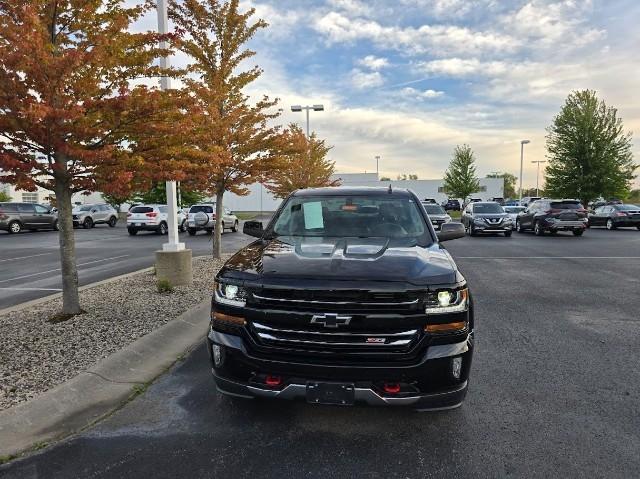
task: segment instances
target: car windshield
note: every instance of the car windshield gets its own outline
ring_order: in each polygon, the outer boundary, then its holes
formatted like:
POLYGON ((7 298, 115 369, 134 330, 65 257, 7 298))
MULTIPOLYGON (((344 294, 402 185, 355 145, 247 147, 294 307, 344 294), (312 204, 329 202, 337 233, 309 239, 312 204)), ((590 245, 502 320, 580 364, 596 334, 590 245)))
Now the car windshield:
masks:
POLYGON ((483 214, 483 213, 490 214, 497 214, 504 213, 503 207, 496 203, 479 203, 474 205, 473 209, 474 213, 478 213, 483 214))
POLYGON ((627 204, 623 205, 618 205, 617 204, 616 209, 621 210, 636 210, 640 209, 640 207, 636 205, 632 204, 627 204))
POLYGON ((430 244, 432 240, 424 220, 415 201, 409 197, 391 196, 355 196, 347 195, 341 196, 334 195, 330 196, 306 197, 293 197, 288 200, 273 223, 273 233, 277 236, 310 237, 349 237, 368 238, 380 237, 404 240, 409 244, 430 244))
POLYGON ((422 203, 426 211, 429 215, 442 215, 446 214, 445 210, 439 205, 435 204, 426 203, 422 203))
POLYGON ((216 206, 215 204, 213 205, 198 205, 192 206, 189 212, 192 213, 197 213, 201 212, 208 213, 213 213, 216 206))
POLYGON ((524 211, 525 208, 524 207, 514 206, 508 206, 504 207, 505 212, 510 213, 518 213, 522 211, 524 211))
POLYGON ((551 202, 550 205, 551 209, 582 209, 582 205, 578 202, 571 201, 569 202, 551 202))
POLYGON ((151 207, 142 206, 138 206, 133 208, 129 211, 132 213, 148 213, 153 212, 153 208, 151 207))

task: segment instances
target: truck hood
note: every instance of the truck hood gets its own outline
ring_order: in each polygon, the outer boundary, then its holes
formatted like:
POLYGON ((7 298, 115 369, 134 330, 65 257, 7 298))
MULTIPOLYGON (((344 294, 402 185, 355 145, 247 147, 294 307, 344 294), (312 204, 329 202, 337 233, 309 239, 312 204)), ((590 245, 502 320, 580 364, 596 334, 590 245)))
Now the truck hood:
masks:
POLYGON ((457 269, 450 255, 436 243, 426 247, 408 244, 404 244, 400 241, 381 238, 326 238, 322 237, 304 238, 280 237, 276 239, 257 241, 240 250, 228 261, 220 272, 220 276, 251 280, 285 279, 289 278, 306 279, 323 279, 353 281, 369 281, 403 282, 419 285, 452 283, 456 281, 457 269))

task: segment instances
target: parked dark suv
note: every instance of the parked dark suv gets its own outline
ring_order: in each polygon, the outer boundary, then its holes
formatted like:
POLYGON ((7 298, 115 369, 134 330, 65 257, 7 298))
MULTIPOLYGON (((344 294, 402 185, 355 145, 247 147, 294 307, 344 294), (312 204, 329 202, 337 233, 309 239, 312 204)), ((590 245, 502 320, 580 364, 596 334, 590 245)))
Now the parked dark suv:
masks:
POLYGON ((461 207, 459 200, 455 199, 450 199, 443 201, 441 204, 446 211, 460 211, 461 207))
POLYGON ((543 199, 531 203, 524 212, 519 213, 516 222, 516 230, 521 233, 527 230, 533 230, 535 234, 540 236, 547 232, 554 234, 560 231, 572 231, 574 235, 578 236, 582 235, 587 225, 587 212, 578 200, 561 200, 543 199))
POLYGON ((356 404, 410 406, 419 409, 446 409, 460 406, 466 394, 473 349, 473 304, 466 282, 449 253, 438 242, 465 236, 460 223, 446 223, 437 236, 415 194, 407 190, 379 188, 322 188, 297 191, 287 198, 265 229, 259 221, 244 222, 244 233, 260 238, 231 257, 216 276, 207 344, 217 388, 221 393, 248 398, 302 399, 315 404, 351 405, 356 404))
POLYGON ((12 202, 0 203, 0 230, 4 230, 10 233, 18 233, 25 229, 33 231, 41 229, 47 229, 58 230, 58 215, 49 207, 39 204, 12 202))

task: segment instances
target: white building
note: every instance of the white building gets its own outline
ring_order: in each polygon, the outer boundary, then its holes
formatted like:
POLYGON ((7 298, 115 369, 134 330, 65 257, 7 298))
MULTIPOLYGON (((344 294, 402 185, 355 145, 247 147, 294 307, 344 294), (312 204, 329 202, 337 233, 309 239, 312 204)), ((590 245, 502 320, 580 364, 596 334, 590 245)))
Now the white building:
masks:
MULTIPOLYGON (((0 191, 4 192, 10 196, 12 201, 18 202, 33 203, 48 204, 51 202, 50 198, 54 196, 52 191, 37 187, 37 191, 31 192, 17 189, 12 185, 4 183, 0 183, 0 191)), ((77 193, 73 195, 72 200, 73 204, 82 204, 103 203, 104 201, 101 194, 97 192, 88 195, 77 193)))
MULTIPOLYGON (((423 180, 401 180, 379 181, 377 173, 347 174, 338 174, 333 175, 332 179, 340 179, 343 186, 386 187, 391 184, 393 188, 404 188, 412 190, 420 199, 433 198, 439 203, 449 197, 443 192, 443 179, 423 180)), ((225 194, 225 206, 234 211, 275 211, 282 200, 274 198, 269 191, 260 184, 254 184, 249 187, 250 193, 246 196, 240 196, 230 193, 225 194)), ((472 196, 486 200, 491 198, 504 196, 504 180, 500 178, 480 178, 480 191, 472 196)))

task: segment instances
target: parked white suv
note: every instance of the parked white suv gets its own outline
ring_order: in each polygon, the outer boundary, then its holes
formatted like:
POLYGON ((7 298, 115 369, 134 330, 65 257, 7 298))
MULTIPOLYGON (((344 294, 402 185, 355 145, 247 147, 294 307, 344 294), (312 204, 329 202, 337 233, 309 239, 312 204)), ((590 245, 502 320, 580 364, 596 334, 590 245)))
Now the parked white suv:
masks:
POLYGON ((168 230, 168 207, 165 205, 139 205, 131 208, 127 215, 127 230, 130 235, 135 235, 140 231, 154 231, 158 234, 163 235, 167 234, 168 230))
POLYGON ((85 229, 93 228, 97 224, 107 224, 111 227, 115 227, 118 219, 118 213, 114 208, 107 204, 86 204, 84 205, 78 205, 73 208, 72 213, 73 226, 77 227, 81 226, 85 229))
MULTIPOLYGON (((197 204, 190 207, 187 219, 187 230, 190 236, 195 235, 198 230, 204 230, 211 233, 215 227, 216 220, 215 219, 216 203, 207 203, 205 204, 197 204)), ((239 219, 229 210, 223 207, 223 212, 222 225, 223 229, 229 229, 233 232, 238 231, 239 219)))

